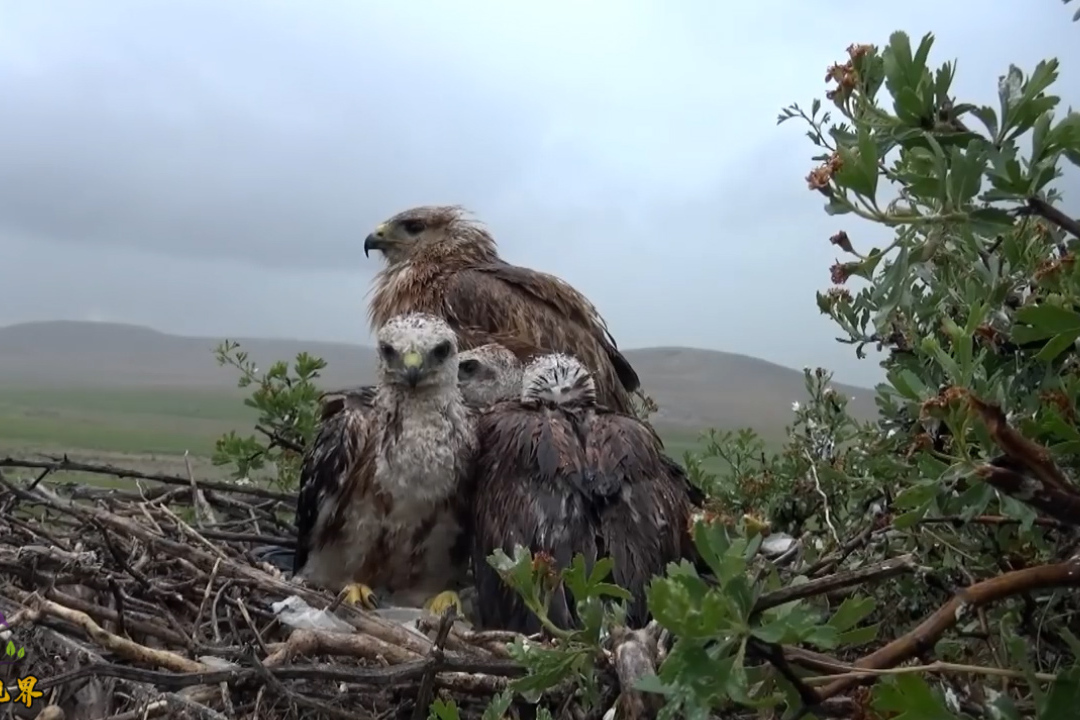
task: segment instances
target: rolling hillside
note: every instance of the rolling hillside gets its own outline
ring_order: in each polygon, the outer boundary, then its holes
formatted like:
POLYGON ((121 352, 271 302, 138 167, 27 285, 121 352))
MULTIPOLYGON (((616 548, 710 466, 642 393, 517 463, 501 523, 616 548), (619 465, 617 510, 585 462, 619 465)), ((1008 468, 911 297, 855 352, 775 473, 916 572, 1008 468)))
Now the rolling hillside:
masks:
MULTIPOLYGON (((40 389, 51 395, 63 392, 75 396, 87 391, 108 389, 138 391, 141 397, 154 390, 173 395, 178 391, 237 395, 235 371, 217 366, 212 350, 222 339, 176 336, 137 326, 103 323, 58 321, 22 324, 0 328, 0 389, 40 389)), ((696 432, 708 427, 728 428, 751 426, 768 435, 779 431, 791 419, 791 403, 806 397, 801 372, 743 355, 715 351, 672 347, 629 350, 625 353, 641 377, 645 388, 662 408, 655 421, 658 426, 696 432)), ((290 360, 302 350, 324 358, 328 364, 322 383, 326 388, 374 381, 374 350, 359 345, 291 340, 230 338, 237 341, 263 366, 278 360, 290 360)), ((872 390, 840 385, 836 388, 854 399, 852 409, 858 416, 869 417, 876 413, 872 390)))

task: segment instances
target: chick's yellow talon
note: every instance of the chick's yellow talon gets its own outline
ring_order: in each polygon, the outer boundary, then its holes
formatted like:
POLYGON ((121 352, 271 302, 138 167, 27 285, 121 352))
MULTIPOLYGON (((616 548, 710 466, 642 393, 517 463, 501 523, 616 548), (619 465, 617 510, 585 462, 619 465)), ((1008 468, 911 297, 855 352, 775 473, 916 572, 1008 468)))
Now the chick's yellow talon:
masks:
POLYGON ((425 604, 425 608, 433 614, 441 616, 449 607, 454 607, 456 612, 459 617, 464 616, 463 606, 460 598, 456 592, 452 591, 445 591, 433 597, 425 604))
POLYGON ((344 602, 354 605, 359 605, 367 609, 372 610, 378 607, 377 599, 375 594, 369 586, 363 584, 355 583, 346 586, 346 590, 344 602))

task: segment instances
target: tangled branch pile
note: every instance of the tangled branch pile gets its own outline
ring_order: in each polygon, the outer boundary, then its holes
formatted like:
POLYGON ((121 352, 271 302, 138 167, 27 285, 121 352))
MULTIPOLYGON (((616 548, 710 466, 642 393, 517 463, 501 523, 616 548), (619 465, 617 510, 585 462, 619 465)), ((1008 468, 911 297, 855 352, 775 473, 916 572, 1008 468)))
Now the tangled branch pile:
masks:
POLYGON ((0 475, 0 604, 15 643, 25 651, 16 664, 0 667, 14 700, 17 678, 35 677, 39 696, 26 705, 12 704, 18 716, 35 717, 45 707, 63 709, 64 717, 111 718, 178 717, 181 709, 198 718, 295 717, 298 710, 319 718, 426 717, 433 689, 456 699, 457 706, 483 705, 522 669, 508 658, 502 633, 472 633, 443 619, 423 618, 417 624, 430 631, 428 639, 398 623, 336 604, 334 597, 282 579, 280 571, 251 557, 251 544, 290 544, 289 538, 272 536, 289 528, 275 515, 295 502, 285 493, 212 483, 130 490, 23 483, 0 475), (313 608, 331 608, 349 632, 292 628, 274 613, 274 604, 296 595, 313 608))

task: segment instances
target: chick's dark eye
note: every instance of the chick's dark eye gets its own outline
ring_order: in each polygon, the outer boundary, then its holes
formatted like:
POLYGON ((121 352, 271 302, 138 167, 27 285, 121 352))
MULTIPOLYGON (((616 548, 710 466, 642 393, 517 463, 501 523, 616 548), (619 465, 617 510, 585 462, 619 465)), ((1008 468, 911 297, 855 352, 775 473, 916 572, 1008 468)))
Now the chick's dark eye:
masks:
POLYGON ((473 375, 479 368, 479 361, 475 359, 469 359, 459 363, 459 377, 467 377, 473 375))
POLYGON ((409 219, 402 222, 402 227, 409 235, 416 235, 422 232, 425 228, 425 224, 422 220, 416 219, 409 219))
POLYGON ((451 349, 450 341, 444 341, 435 346, 432 352, 434 358, 439 361, 445 360, 449 354, 451 349))
POLYGON ((393 357, 397 352, 389 344, 385 343, 379 343, 379 352, 384 358, 389 359, 393 357))

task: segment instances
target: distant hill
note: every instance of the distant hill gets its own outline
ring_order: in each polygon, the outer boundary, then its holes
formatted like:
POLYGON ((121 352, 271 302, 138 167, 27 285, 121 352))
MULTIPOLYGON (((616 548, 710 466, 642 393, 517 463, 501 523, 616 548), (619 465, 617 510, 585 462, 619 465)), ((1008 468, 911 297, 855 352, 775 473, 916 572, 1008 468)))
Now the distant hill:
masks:
MULTIPOLYGON (((169 335, 146 327, 108 323, 57 321, 21 324, 0 328, 0 385, 71 387, 152 387, 235 390, 236 372, 217 365, 212 352, 222 339, 169 335)), ((662 408, 654 420, 658 425, 696 430, 708 427, 727 428, 751 426, 766 434, 776 432, 791 420, 791 403, 806 396, 801 372, 744 355, 691 348, 665 347, 624 351, 643 381, 644 388, 662 408)), ((237 341, 262 368, 278 360, 290 360, 304 350, 328 362, 322 383, 327 389, 375 381, 373 348, 340 343, 256 338, 228 338, 237 341)), ((835 388, 854 399, 850 406, 856 416, 868 418, 876 414, 872 390, 839 384, 835 388)))

